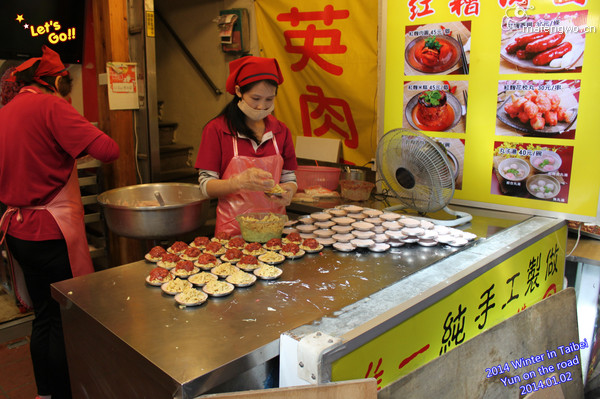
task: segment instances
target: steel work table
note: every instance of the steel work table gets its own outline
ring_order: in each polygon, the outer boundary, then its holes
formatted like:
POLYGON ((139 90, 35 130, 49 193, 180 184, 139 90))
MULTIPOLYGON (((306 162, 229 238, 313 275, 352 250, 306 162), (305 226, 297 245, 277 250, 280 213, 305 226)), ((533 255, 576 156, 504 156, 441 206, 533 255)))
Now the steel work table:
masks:
POLYGON ((259 281, 252 287, 236 289, 232 295, 222 298, 211 298, 199 307, 181 308, 157 287, 149 286, 143 281, 155 264, 140 261, 53 284, 52 295, 61 305, 74 397, 159 397, 192 398, 203 393, 226 390, 260 388, 263 381, 252 381, 253 377, 238 378, 257 369, 278 367, 269 364, 278 359, 280 334, 325 317, 335 317, 336 312, 402 280, 406 282, 414 273, 437 262, 492 240, 495 233, 518 225, 531 217, 524 215, 469 209, 475 219, 462 229, 478 234, 481 239, 463 248, 406 246, 393 249, 386 253, 374 253, 364 250, 348 253, 325 249, 319 254, 308 254, 299 260, 287 261, 280 267, 285 271, 277 281, 259 281))

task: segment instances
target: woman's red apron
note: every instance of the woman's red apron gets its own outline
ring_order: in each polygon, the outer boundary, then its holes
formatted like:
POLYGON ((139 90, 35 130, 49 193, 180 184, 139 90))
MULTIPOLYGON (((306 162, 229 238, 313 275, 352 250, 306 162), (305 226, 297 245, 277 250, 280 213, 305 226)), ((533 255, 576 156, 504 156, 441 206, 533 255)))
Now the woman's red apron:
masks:
MULTIPOLYGON (((261 191, 257 191, 241 190, 241 191, 219 198, 217 209, 217 218, 216 222, 215 233, 226 232, 231 234, 232 236, 240 234, 240 229, 235 217, 242 214, 253 212, 271 212, 281 214, 285 214, 285 206, 277 203, 273 201, 261 191)), ((238 155, 237 137, 233 136, 233 145, 234 155, 221 178, 226 179, 243 172, 249 168, 254 167, 262 169, 271 173, 276 184, 278 184, 283 167, 283 159, 280 153, 274 135, 272 139, 276 154, 274 155, 257 158, 258 157, 242 156, 238 155)))
MULTIPOLYGON (((10 205, 0 221, 0 245, 3 242, 13 215, 16 213, 16 223, 23 221, 20 213, 20 209, 46 210, 53 216, 63 235, 67 245, 71 270, 74 277, 92 273, 94 269, 90 255, 85 231, 84 214, 76 167, 74 167, 69 179, 65 185, 55 197, 48 203, 44 205, 23 207, 19 208, 10 205)), ((25 286, 22 281, 13 281, 15 288, 23 289, 25 286)), ((22 270, 16 270, 12 276, 22 277, 22 270)), ((20 269, 15 259, 12 259, 12 264, 20 269)))

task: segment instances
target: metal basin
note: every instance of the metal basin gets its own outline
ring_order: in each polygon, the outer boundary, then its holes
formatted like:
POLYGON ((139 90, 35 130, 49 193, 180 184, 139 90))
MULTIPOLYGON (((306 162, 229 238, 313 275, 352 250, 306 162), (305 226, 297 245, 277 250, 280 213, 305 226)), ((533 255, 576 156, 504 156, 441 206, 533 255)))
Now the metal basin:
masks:
POLYGON ((98 201, 102 206, 106 222, 110 230, 119 235, 132 238, 145 239, 159 239, 173 237, 192 231, 202 226, 205 220, 203 216, 204 204, 208 204, 205 198, 202 198, 198 185, 186 183, 156 183, 152 184, 144 184, 122 187, 107 191, 98 196, 98 201), (159 193, 164 201, 164 206, 160 206, 155 193, 159 193))

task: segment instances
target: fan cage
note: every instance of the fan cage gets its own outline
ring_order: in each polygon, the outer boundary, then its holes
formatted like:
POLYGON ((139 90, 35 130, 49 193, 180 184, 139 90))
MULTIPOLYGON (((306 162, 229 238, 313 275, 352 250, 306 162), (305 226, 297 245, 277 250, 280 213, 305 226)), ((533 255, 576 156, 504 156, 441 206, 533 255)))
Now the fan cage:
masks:
POLYGON ((378 168, 387 186, 391 189, 402 204, 421 213, 434 212, 444 208, 452 198, 455 188, 452 170, 448 157, 440 145, 421 133, 395 129, 385 134, 381 139, 377 148, 377 161, 378 168), (398 172, 405 169, 414 177, 414 186, 410 187, 401 184, 398 178, 398 172))

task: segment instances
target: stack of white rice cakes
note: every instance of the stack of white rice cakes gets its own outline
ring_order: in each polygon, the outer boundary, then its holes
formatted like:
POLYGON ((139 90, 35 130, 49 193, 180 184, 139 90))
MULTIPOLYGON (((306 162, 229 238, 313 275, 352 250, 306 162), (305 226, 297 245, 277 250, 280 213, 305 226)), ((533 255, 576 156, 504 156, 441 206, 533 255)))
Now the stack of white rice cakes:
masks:
POLYGON ((235 289, 253 286, 257 279, 272 280, 279 278, 284 271, 279 267, 284 261, 298 259, 308 253, 316 253, 322 250, 323 246, 313 239, 303 239, 293 234, 289 238, 273 239, 264 244, 247 242, 239 236, 233 237, 222 233, 212 237, 197 237, 190 244, 180 241, 176 241, 166 249, 161 246, 155 246, 144 256, 147 261, 156 264, 146 277, 146 282, 149 286, 160 287, 165 294, 172 296, 181 307, 196 306, 206 302, 209 297, 221 297, 231 294, 235 289))
POLYGON ((440 244, 458 247, 463 246, 477 238, 475 234, 436 224, 430 221, 417 219, 394 213, 353 205, 342 205, 302 217, 297 220, 288 222, 284 230, 284 234, 299 234, 302 239, 314 239, 323 246, 331 246, 338 251, 347 252, 353 251, 359 248, 367 248, 374 252, 383 252, 395 247, 411 244, 425 246, 434 246, 440 244))

